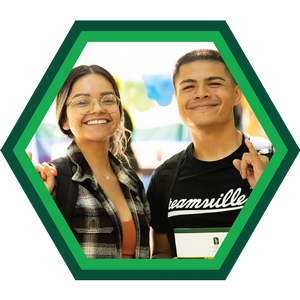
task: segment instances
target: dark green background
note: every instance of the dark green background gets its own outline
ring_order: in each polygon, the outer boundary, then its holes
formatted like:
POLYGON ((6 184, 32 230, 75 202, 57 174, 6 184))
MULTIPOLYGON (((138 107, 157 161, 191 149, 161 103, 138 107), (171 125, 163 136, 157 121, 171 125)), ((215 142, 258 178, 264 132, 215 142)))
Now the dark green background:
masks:
POLYGON ((1 21, 0 25, 1 93, 1 185, 0 220, 0 279, 88 279, 92 280, 105 279, 156 279, 206 279, 240 279, 244 280, 267 279, 300 279, 300 224, 299 220, 300 200, 298 189, 300 168, 298 151, 299 147, 300 70, 299 48, 300 22, 293 21, 104 21, 1 21), (220 31, 255 92, 287 147, 289 151, 220 270, 213 271, 84 271, 80 269, 12 151, 16 143, 78 36, 81 31, 100 31, 103 30, 144 30, 220 31))

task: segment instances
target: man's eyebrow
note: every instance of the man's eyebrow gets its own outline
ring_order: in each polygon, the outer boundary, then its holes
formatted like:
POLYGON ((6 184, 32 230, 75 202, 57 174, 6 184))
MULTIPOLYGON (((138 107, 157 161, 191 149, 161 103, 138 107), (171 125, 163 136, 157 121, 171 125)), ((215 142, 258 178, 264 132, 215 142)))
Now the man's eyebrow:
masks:
POLYGON ((220 80, 225 81, 225 79, 219 76, 214 76, 206 78, 205 77, 205 81, 207 81, 220 80))
MULTIPOLYGON (((208 77, 203 80, 207 81, 220 80, 225 81, 225 79, 219 76, 210 76, 212 77, 208 77)), ((198 82, 194 79, 185 79, 178 84, 180 85, 186 83, 194 83, 198 82)))
POLYGON ((185 79, 178 84, 180 85, 184 83, 194 83, 197 81, 193 79, 185 79))
MULTIPOLYGON (((77 97, 83 96, 87 96, 90 97, 90 94, 86 93, 79 93, 75 95, 71 98, 73 99, 77 97)), ((102 92, 101 91, 100 96, 104 96, 110 94, 114 94, 114 92, 110 91, 104 91, 106 92, 102 92)))

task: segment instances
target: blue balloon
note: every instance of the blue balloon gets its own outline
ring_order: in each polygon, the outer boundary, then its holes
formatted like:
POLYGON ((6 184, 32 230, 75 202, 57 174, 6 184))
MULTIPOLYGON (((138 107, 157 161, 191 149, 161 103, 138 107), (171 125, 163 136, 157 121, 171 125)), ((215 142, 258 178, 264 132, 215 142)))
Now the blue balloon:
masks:
POLYGON ((143 77, 144 83, 146 87, 148 97, 157 101, 159 105, 164 106, 166 106, 170 104, 172 100, 172 97, 175 91, 171 80, 170 75, 146 75, 144 76, 143 77))

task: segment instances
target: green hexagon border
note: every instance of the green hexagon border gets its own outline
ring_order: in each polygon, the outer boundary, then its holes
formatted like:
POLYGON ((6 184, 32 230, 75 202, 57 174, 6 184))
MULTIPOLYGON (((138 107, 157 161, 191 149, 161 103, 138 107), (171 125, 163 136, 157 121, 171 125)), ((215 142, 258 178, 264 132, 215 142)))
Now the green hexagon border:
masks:
POLYGON ((212 31, 109 31, 82 31, 78 37, 31 119, 25 129, 13 150, 21 165, 45 206, 73 255, 82 270, 219 270, 222 265, 257 204, 286 154, 287 149, 252 88, 235 59, 219 31, 212 31), (25 152, 27 146, 49 108, 59 90, 85 46, 87 42, 214 42, 245 96, 251 103, 252 108, 274 146, 276 151, 252 193, 249 199, 239 215, 214 259, 210 260, 187 259, 163 260, 148 260, 87 259, 69 227, 55 204, 25 152))

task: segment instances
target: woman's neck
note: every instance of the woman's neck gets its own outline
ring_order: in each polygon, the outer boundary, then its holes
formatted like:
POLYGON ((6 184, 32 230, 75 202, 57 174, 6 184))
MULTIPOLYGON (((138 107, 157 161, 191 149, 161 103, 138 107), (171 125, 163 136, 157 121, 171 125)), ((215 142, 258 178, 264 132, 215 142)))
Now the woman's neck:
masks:
POLYGON ((110 168, 108 152, 108 142, 96 142, 82 143, 75 140, 76 143, 79 148, 90 166, 93 170, 97 170, 103 173, 107 173, 107 169, 110 168))

